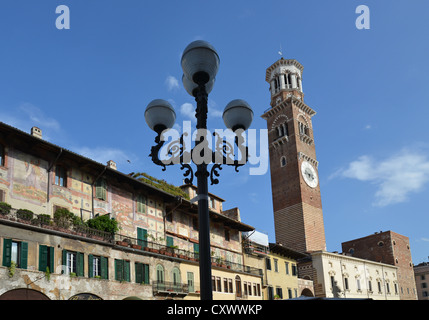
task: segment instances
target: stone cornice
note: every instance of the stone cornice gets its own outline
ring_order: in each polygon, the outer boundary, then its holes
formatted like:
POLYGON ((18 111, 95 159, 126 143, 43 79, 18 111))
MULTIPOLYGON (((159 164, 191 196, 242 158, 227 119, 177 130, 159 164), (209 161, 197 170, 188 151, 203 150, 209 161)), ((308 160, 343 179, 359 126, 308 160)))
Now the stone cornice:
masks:
POLYGON ((275 106, 265 111, 263 115, 261 115, 262 118, 266 120, 267 119, 286 107, 289 103, 293 103, 301 110, 307 114, 311 117, 315 115, 316 113, 313 109, 304 103, 293 95, 290 95, 284 100, 275 106))
POLYGON ((281 58, 281 59, 275 62, 274 64, 267 68, 266 73, 266 81, 269 82, 271 73, 276 67, 280 66, 293 65, 298 68, 301 72, 302 75, 302 73, 304 68, 297 60, 293 59, 287 59, 281 58))
POLYGON ((287 143, 289 141, 289 137, 285 135, 273 141, 270 146, 274 147, 274 149, 276 149, 282 145, 287 143))
POLYGON ((316 160, 308 156, 301 152, 298 152, 298 160, 303 159, 311 163, 317 168, 318 168, 318 166, 319 162, 316 160))

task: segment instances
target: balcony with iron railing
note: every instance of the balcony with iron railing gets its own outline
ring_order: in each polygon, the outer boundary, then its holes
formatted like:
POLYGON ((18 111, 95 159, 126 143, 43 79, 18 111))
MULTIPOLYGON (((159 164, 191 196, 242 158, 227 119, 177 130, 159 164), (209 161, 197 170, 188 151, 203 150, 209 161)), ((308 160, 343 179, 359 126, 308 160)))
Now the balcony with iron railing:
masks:
MULTIPOLYGON (((170 246, 146 240, 134 238, 116 233, 107 232, 91 228, 82 223, 75 223, 56 220, 45 214, 38 215, 26 210, 9 209, 7 213, 0 210, 0 224, 5 224, 28 229, 35 231, 68 237, 78 238, 82 240, 93 241, 115 246, 122 249, 132 250, 137 253, 145 254, 145 253, 162 255, 176 259, 186 260, 190 262, 199 263, 199 253, 181 249, 176 246, 170 246)), ((260 269, 229 261, 219 257, 211 257, 212 267, 244 273, 259 276, 263 275, 262 269, 260 269)))
MULTIPOLYGON (((144 251, 152 253, 159 254, 173 258, 198 262, 199 260, 199 253, 180 249, 176 246, 166 246, 166 245, 151 241, 133 238, 125 235, 115 234, 115 244, 122 247, 131 248, 138 251, 144 251)), ((229 261, 219 257, 211 257, 212 267, 225 269, 233 271, 241 272, 257 276, 262 276, 264 272, 260 269, 229 261)))
POLYGON ((153 281, 152 284, 153 295, 156 296, 156 295, 161 296, 180 297, 178 298, 188 295, 189 291, 189 287, 188 284, 162 281, 153 281))
POLYGON ((58 234, 60 233, 65 236, 82 237, 94 241, 99 241, 112 244, 114 237, 112 233, 91 228, 82 223, 80 219, 75 222, 54 219, 50 216, 46 214, 35 214, 29 210, 15 209, 11 208, 10 210, 4 211, 0 211, 0 223, 3 224, 17 226, 35 231, 54 234, 58 234))

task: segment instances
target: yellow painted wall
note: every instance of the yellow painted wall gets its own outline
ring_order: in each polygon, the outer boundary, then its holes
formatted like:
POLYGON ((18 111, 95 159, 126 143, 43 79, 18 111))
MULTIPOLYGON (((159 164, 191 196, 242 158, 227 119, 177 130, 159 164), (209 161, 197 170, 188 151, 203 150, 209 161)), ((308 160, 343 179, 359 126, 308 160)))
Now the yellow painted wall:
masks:
MULTIPOLYGON (((298 292, 298 275, 292 275, 292 265, 296 265, 296 260, 285 257, 274 253, 269 253, 268 257, 271 261, 271 270, 266 270, 266 277, 268 286, 272 286, 274 290, 274 295, 277 295, 276 288, 282 288, 283 299, 289 299, 288 289, 292 290, 292 297, 295 298, 296 297, 295 292, 298 292), (277 272, 275 269, 275 264, 274 259, 277 259, 277 272), (288 263, 289 269, 287 275, 286 268, 286 263, 288 263)), ((264 298, 268 300, 268 287, 264 289, 264 298)))
MULTIPOLYGON (((248 274, 238 272, 228 269, 218 268, 212 268, 212 276, 215 277, 216 284, 216 288, 213 288, 213 300, 236 300, 237 287, 236 284, 236 277, 240 277, 242 298, 244 300, 262 300, 262 294, 261 277, 255 276, 248 274), (244 282, 248 285, 250 284, 252 289, 252 294, 248 294, 244 297, 244 282), (226 293, 225 290, 225 278, 229 284, 228 280, 232 280, 233 293, 229 292, 229 285, 226 293), (259 283, 260 295, 257 294, 259 290, 256 290, 256 296, 254 293, 254 286, 255 284, 257 289, 259 283), (221 286, 219 291, 218 285, 218 279, 220 279, 221 286)), ((195 291, 200 290, 199 269, 199 265, 195 263, 181 263, 180 268, 182 280, 182 284, 187 282, 187 273, 192 272, 194 276, 194 281, 195 291)), ((199 294, 193 294, 191 293, 185 297, 185 300, 199 300, 200 298, 199 294)))

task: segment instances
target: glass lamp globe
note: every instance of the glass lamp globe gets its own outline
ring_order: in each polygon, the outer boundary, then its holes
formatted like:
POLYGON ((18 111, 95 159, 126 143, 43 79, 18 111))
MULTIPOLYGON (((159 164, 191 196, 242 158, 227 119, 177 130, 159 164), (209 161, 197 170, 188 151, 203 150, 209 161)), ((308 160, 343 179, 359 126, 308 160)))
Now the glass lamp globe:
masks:
POLYGON ((245 101, 241 99, 237 99, 230 102, 225 108, 223 114, 223 119, 225 124, 227 128, 231 129, 233 131, 240 129, 247 130, 250 126, 252 122, 253 118, 253 112, 249 104, 245 101))
MULTIPOLYGON (((190 95, 195 97, 194 90, 198 88, 198 85, 184 75, 182 75, 182 79, 183 85, 186 90, 190 95)), ((211 79, 205 86, 206 92, 208 95, 212 90, 214 85, 215 79, 211 79)))
POLYGON ((146 122, 150 128, 158 133, 162 132, 165 129, 171 129, 175 122, 176 116, 174 109, 169 102, 161 99, 156 99, 151 101, 146 108, 145 113, 145 118, 146 122))
POLYGON ((207 83, 215 78, 219 67, 220 59, 214 47, 208 42, 201 40, 196 40, 188 45, 183 52, 181 60, 181 66, 186 77, 196 83, 207 83))

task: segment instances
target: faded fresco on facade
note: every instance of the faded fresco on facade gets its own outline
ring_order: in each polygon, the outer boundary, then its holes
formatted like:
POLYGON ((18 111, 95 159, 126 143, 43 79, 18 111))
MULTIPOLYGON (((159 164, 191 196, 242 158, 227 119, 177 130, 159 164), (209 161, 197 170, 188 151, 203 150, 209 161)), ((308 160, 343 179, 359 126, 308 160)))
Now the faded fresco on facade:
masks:
MULTIPOLYGON (((70 207, 71 206, 70 210, 76 214, 79 215, 83 209, 83 211, 92 211, 91 197, 91 190, 90 177, 77 169, 74 168, 67 171, 67 186, 63 187, 55 185, 52 185, 51 198, 59 205, 70 207)), ((86 219, 90 218, 88 216, 86 219)))
POLYGON ((134 236, 135 231, 135 227, 133 223, 134 219, 132 194, 128 192, 112 186, 111 198, 112 214, 115 219, 120 223, 121 229, 121 233, 127 235, 134 236))
POLYGON ((14 161, 13 172, 13 184, 12 197, 17 199, 26 200, 40 204, 45 203, 47 198, 47 183, 48 179, 47 170, 47 162, 43 160, 21 152, 15 149, 13 163, 14 161))

